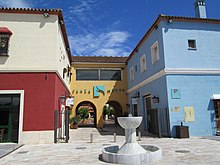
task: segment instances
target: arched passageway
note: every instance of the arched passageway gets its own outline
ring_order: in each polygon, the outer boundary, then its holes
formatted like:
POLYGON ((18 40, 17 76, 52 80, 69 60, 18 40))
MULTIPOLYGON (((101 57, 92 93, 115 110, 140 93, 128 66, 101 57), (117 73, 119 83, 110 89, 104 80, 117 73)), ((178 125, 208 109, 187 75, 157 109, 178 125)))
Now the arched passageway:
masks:
POLYGON ((85 117, 85 118, 84 122, 83 120, 80 121, 79 126, 84 127, 96 127, 97 120, 96 113, 97 111, 95 106, 92 102, 88 101, 82 101, 84 102, 80 102, 77 106, 75 110, 76 110, 76 114, 79 115, 80 115, 82 109, 84 109, 84 111, 88 111, 88 113, 85 117))
POLYGON ((117 117, 121 117, 122 115, 122 108, 120 104, 116 101, 110 101, 108 102, 107 102, 103 108, 103 115, 105 122, 104 121, 105 125, 104 123, 105 127, 107 125, 113 125, 118 124, 117 119, 117 117), (108 110, 109 109, 110 112, 107 114, 106 115, 105 110, 106 106, 108 110))

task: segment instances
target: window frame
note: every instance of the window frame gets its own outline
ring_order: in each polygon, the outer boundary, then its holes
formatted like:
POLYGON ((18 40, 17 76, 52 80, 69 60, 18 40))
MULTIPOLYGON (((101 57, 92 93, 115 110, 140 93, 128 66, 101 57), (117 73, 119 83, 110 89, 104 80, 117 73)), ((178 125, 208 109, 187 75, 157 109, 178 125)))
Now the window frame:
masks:
POLYGON ((76 81, 122 81, 123 79, 123 75, 122 75, 123 73, 121 68, 76 68, 76 81), (82 70, 87 71, 85 70, 89 71, 93 70, 97 71, 97 79, 93 80, 87 79, 77 79, 77 72, 78 70, 82 70), (101 79, 101 70, 104 71, 120 71, 120 80, 116 80, 108 79, 109 80, 105 79, 101 79))
POLYGON ((188 50, 197 50, 197 46, 196 41, 195 39, 188 39, 188 50), (193 46, 191 46, 190 42, 191 42, 193 46))
POLYGON ((129 69, 130 81, 132 81, 134 80, 134 66, 133 66, 129 69))
POLYGON ((158 62, 160 58, 159 57, 159 45, 157 40, 151 47, 151 51, 152 65, 158 62), (156 48, 157 51, 155 51, 156 48))
POLYGON ((140 67, 141 75, 143 73, 147 70, 146 61, 146 56, 144 53, 140 59, 140 67))
POLYGON ((0 33, 0 56, 10 56, 8 55, 9 51, 9 48, 10 34, 4 33, 0 33), (5 48, 2 49, 3 45, 2 47, 2 43, 3 37, 5 41, 6 39, 5 48))

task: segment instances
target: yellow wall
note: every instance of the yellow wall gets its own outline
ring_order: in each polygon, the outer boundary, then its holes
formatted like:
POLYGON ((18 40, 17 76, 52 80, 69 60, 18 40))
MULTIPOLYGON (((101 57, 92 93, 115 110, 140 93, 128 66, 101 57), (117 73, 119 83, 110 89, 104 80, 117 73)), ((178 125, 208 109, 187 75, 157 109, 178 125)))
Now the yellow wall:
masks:
POLYGON ((78 104, 84 101, 89 101, 93 103, 95 105, 96 109, 97 127, 103 127, 103 119, 102 115, 103 107, 107 102, 112 101, 116 101, 121 105, 123 113, 127 111, 126 106, 128 102, 127 96, 126 94, 127 88, 126 65, 124 64, 99 64, 95 63, 93 64, 72 64, 72 72, 73 74, 70 86, 71 90, 71 94, 74 98, 74 105, 72 109, 72 116, 74 116, 76 111, 76 108, 78 104), (97 68, 95 69, 104 68, 122 68, 122 80, 120 81, 76 81, 76 68, 97 68), (101 92, 99 97, 94 97, 93 94, 93 87, 98 85, 101 85, 105 87, 105 91, 104 96, 101 92), (111 91, 114 90, 113 92, 111 91))

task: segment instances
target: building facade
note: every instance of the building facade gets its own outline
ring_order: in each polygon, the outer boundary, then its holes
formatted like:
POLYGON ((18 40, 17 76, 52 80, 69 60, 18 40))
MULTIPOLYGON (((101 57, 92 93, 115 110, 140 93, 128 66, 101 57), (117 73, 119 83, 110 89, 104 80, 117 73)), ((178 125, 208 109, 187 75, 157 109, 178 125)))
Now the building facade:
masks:
POLYGON ((80 107, 87 107, 90 112, 90 116, 87 125, 91 125, 97 127, 103 127, 104 121, 103 110, 104 106, 108 105, 114 108, 115 112, 114 116, 115 122, 117 117, 123 115, 127 111, 126 107, 127 101, 127 94, 126 96, 127 88, 126 66, 125 62, 128 57, 115 57, 81 56, 72 56, 72 74, 73 74, 70 86, 71 90, 71 96, 74 97, 74 105, 72 109, 72 116, 75 116, 80 107))
POLYGON ((54 135, 53 131, 54 127, 54 110, 60 110, 61 103, 59 101, 60 96, 69 96, 70 92, 70 87, 69 83, 70 79, 70 68, 71 56, 64 22, 61 10, 21 9, 0 8, 0 39, 1 43, 0 58, 0 129, 4 129, 4 133, 3 142, 16 142, 21 144, 30 143, 54 142, 54 135))
POLYGON ((207 18, 204 9, 205 4, 199 1, 195 1, 197 17, 181 17, 160 15, 130 55, 127 61, 128 89, 129 104, 132 105, 132 109, 138 111, 138 115, 142 115, 144 119, 141 128, 142 130, 162 136, 169 136, 176 137, 176 126, 182 124, 189 127, 189 134, 193 136, 208 136, 217 134, 220 130, 219 113, 218 102, 220 90, 219 88, 220 84, 220 50, 218 43, 220 40, 220 20, 207 18), (131 103, 135 98, 137 103, 133 104, 131 103))

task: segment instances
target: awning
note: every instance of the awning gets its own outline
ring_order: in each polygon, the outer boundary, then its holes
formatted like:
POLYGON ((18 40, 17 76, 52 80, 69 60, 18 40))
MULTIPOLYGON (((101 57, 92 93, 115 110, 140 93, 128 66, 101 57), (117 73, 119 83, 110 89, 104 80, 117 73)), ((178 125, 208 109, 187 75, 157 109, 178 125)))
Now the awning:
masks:
POLYGON ((211 98, 213 100, 220 100, 220 94, 213 94, 211 98))
POLYGON ((7 34, 12 35, 13 33, 6 27, 0 27, 0 34, 7 34))

